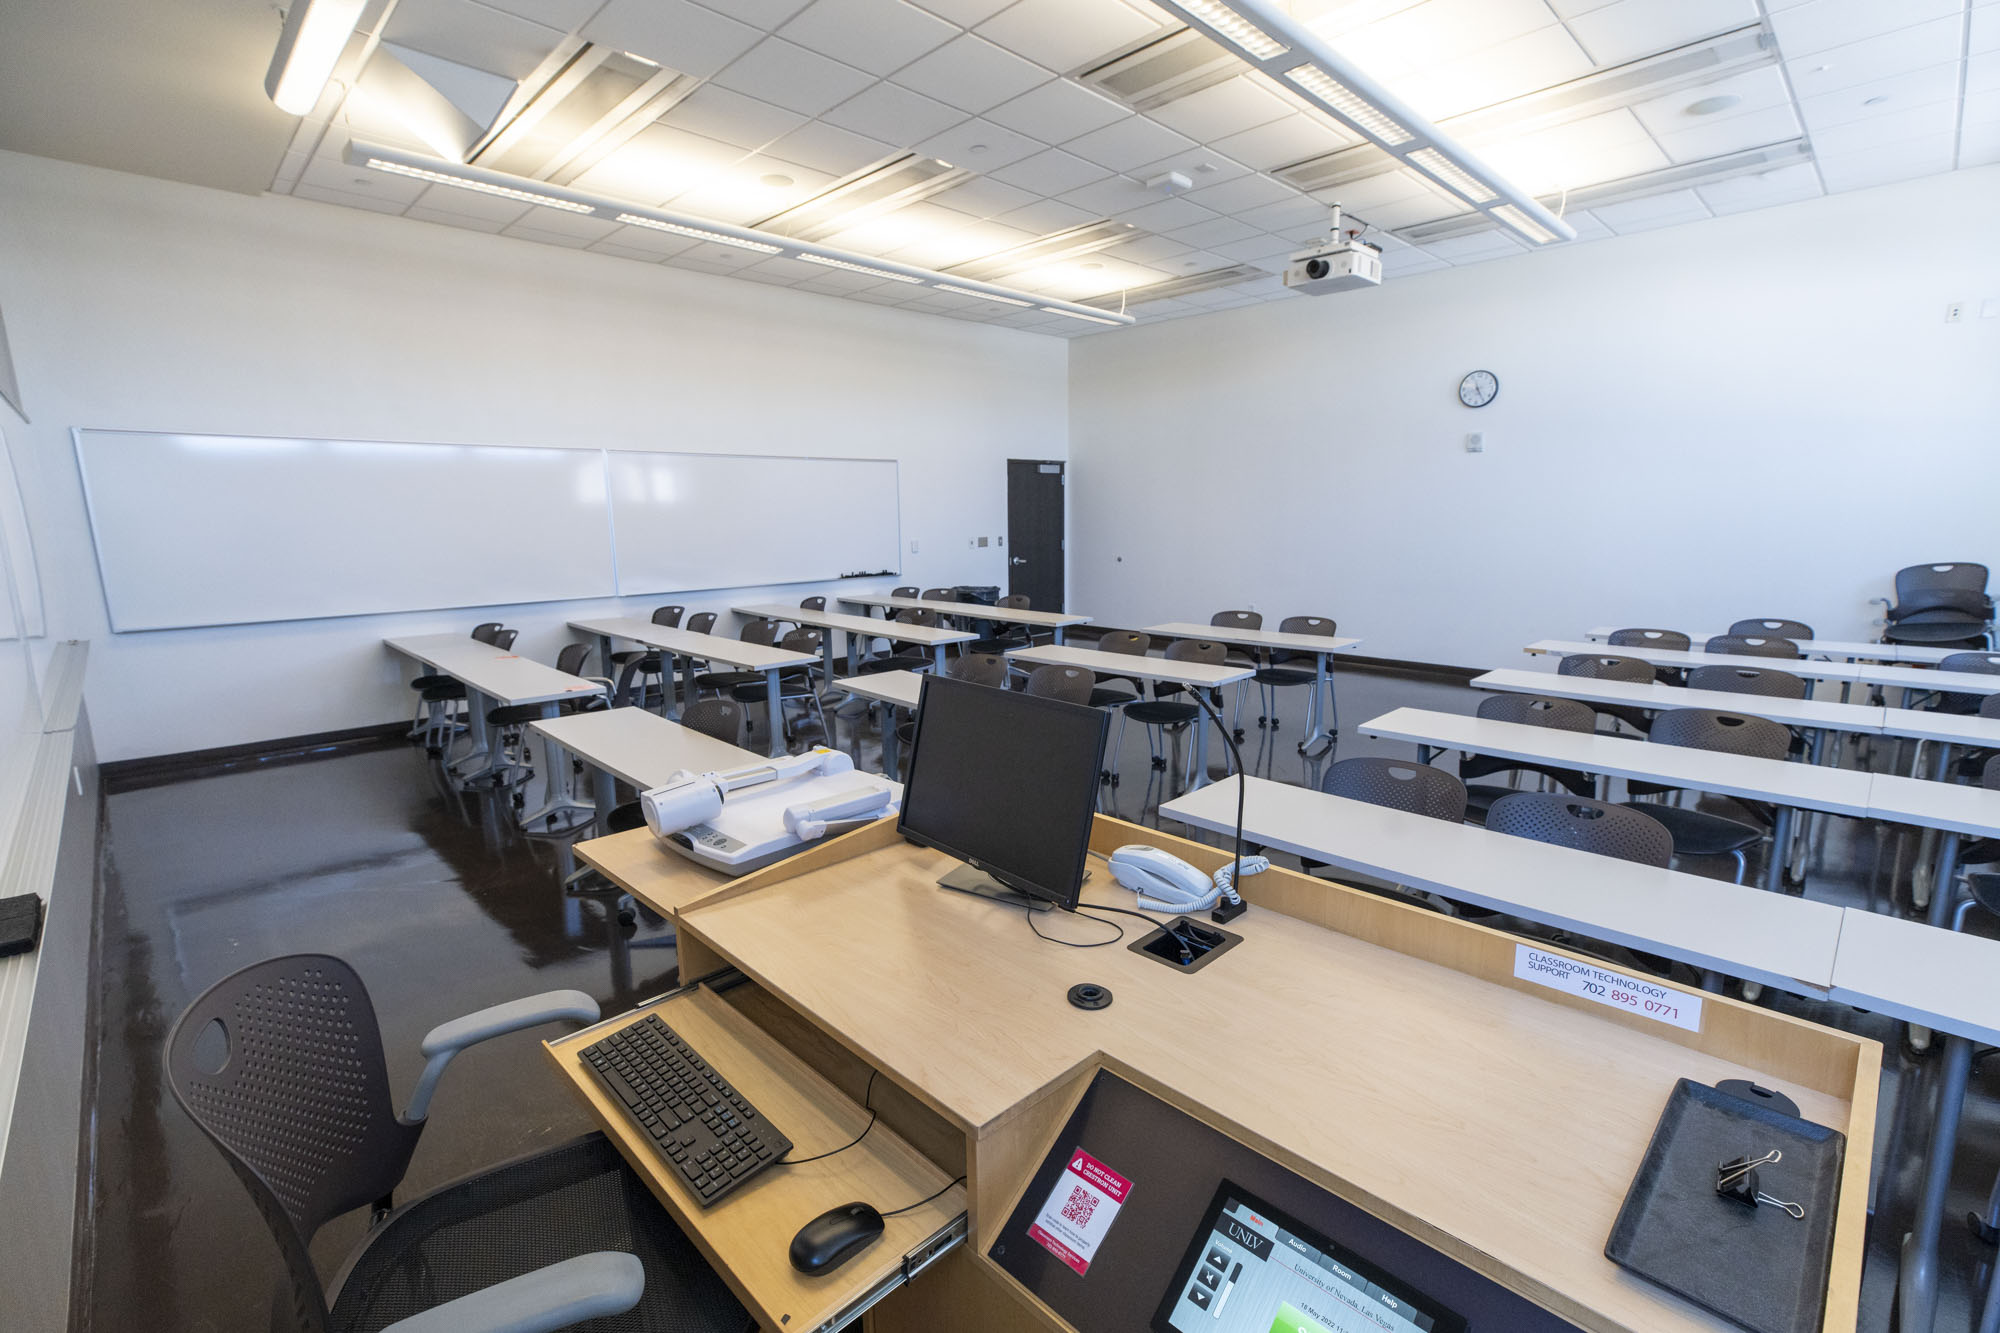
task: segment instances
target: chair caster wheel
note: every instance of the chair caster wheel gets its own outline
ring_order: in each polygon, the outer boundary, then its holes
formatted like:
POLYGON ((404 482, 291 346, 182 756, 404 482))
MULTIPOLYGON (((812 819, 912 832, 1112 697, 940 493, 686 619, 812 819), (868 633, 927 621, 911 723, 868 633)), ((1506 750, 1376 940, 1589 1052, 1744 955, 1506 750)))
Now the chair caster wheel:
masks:
POLYGON ((1155 757, 1150 760, 1152 769, 1156 771, 1163 771, 1167 768, 1167 763, 1165 759, 1160 757, 1155 757))
POLYGON ((1244 729, 1240 728, 1235 728, 1232 732, 1232 737, 1239 745, 1243 743, 1246 738, 1246 733, 1244 729))

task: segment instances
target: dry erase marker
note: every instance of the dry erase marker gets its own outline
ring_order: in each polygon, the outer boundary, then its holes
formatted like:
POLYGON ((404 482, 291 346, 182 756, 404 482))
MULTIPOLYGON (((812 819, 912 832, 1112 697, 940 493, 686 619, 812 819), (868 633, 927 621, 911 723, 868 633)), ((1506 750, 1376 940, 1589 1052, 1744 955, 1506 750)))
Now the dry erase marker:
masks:
POLYGON ((1211 1313, 1212 1317, 1219 1320, 1224 1306, 1230 1293, 1240 1278, 1242 1270, 1242 1264, 1239 1260, 1235 1266, 1230 1276, 1218 1294, 1211 1313))

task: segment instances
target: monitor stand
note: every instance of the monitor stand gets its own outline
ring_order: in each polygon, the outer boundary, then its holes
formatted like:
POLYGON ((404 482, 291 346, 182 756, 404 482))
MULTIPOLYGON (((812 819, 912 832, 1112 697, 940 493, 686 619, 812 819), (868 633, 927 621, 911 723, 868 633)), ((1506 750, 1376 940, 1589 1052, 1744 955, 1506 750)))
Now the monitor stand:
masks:
POLYGON ((1053 909, 1053 904, 1041 899, 1036 899, 1006 886, 986 873, 966 864, 961 864, 938 880, 939 887, 949 890, 995 901, 1034 912, 1046 912, 1053 909))

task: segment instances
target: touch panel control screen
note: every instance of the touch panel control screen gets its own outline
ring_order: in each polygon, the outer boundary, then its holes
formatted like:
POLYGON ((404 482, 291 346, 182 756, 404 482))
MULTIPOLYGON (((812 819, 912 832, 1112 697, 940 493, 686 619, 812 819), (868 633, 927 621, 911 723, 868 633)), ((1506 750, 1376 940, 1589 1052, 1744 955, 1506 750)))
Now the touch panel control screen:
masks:
POLYGON ((1466 1321, 1267 1205, 1230 1182, 1223 1181, 1152 1324, 1157 1333, 1466 1333, 1466 1321))

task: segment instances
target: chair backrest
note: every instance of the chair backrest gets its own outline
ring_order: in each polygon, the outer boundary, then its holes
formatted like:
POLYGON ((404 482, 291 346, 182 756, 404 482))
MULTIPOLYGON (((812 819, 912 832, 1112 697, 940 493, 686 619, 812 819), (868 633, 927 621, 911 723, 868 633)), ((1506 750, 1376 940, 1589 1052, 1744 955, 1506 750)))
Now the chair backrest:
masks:
POLYGON ((1337 629, 1336 622, 1331 618, 1312 616, 1291 616, 1283 618, 1279 627, 1279 632, 1330 637, 1335 635, 1337 629))
POLYGON ((1731 634, 1712 636, 1704 645, 1704 652, 1790 659, 1799 659, 1803 655, 1795 643, 1786 638, 1731 634))
POLYGON ((1989 571, 1985 565, 1972 562, 1941 562, 1912 566, 1899 570, 1895 577, 1896 596, 1899 603, 1925 591, 1944 590, 1983 593, 1987 586, 1989 571))
POLYGON ((1728 632, 1732 636, 1758 636, 1796 640, 1811 640, 1816 637, 1811 626, 1794 620, 1775 618, 1738 620, 1731 625, 1728 632))
POLYGON ((518 629, 504 628, 497 632, 492 642, 493 646, 497 647, 503 651, 511 651, 518 635, 518 629))
POLYGON ((1323 793, 1455 823, 1462 822, 1467 804, 1466 786, 1455 776, 1436 767, 1380 757, 1357 757, 1336 762, 1327 769, 1320 784, 1323 793))
POLYGON ((932 588, 923 590, 919 600, 945 602, 956 602, 960 600, 956 588, 932 588))
POLYGON ((717 613, 704 611, 696 613, 687 618, 684 628, 695 633, 711 633, 717 619, 717 613))
POLYGON ((1031 599, 1027 594, 1010 594, 1001 598, 997 604, 1000 609, 1011 610, 1033 610, 1031 599))
POLYGON ((1983 697, 1978 708, 1978 715, 1984 718, 2000 718, 2000 694, 1990 694, 1983 697))
POLYGON ((679 627, 686 608, 681 605, 665 605, 654 609, 651 618, 653 624, 664 627, 679 627))
POLYGON ((187 1007, 168 1034, 164 1058, 166 1082, 177 1103, 216 1146, 245 1185, 280 1245, 290 1289, 274 1314, 274 1326, 319 1333, 329 1324, 324 1293, 309 1253, 311 1238, 329 1219, 389 1195, 402 1179, 424 1124, 402 1122, 393 1109, 388 1073, 372 1003, 358 976, 342 960, 322 955, 295 955, 255 964, 214 983, 187 1007))
POLYGON ((689 704, 682 711, 680 725, 715 739, 732 745, 739 744, 743 725, 743 707, 735 701, 725 698, 708 698, 689 704))
POLYGON ((1691 639, 1689 635, 1678 631, 1650 628, 1623 628, 1613 631, 1607 638, 1608 645, 1613 647, 1628 646, 1649 647, 1674 651, 1685 651, 1691 648, 1691 639))
POLYGON ((1061 665, 1043 665, 1029 674, 1024 690, 1027 694, 1087 705, 1095 687, 1094 673, 1086 669, 1061 665))
POLYGON ((914 586, 900 586, 892 589, 890 596, 896 598, 913 599, 918 597, 919 589, 914 586))
MULTIPOLYGON (((1981 778, 1982 787, 1989 790, 2000 789, 2000 752, 1988 757, 1982 769, 1981 778)), ((2000 695, 1990 696, 1999 699, 2000 695)))
POLYGON ((1003 655, 992 653, 966 652, 948 662, 945 674, 950 678, 993 687, 1004 687, 1009 673, 1009 664, 1003 655))
POLYGON ((1969 651, 1949 654, 1938 662, 1937 670, 1994 674, 2000 674, 2000 653, 1969 651))
POLYGON ((1720 665, 1696 667, 1690 671, 1687 682, 1688 688, 1791 699, 1804 699, 1808 691, 1805 679, 1791 673, 1776 670, 1720 665))
POLYGON ((1516 694, 1496 694, 1481 700, 1476 711, 1477 717, 1576 732, 1592 732, 1596 727, 1596 714, 1587 704, 1579 700, 1516 694))
POLYGON ((1661 868, 1669 866, 1673 852, 1673 838, 1664 824, 1639 811, 1565 793, 1517 792, 1499 798, 1490 808, 1485 826, 1492 831, 1661 868))
POLYGON ((787 632, 777 645, 787 652, 819 654, 823 646, 824 636, 821 630, 811 627, 800 627, 787 632))
POLYGON ((502 622, 485 622, 476 626, 469 635, 473 639, 485 643, 492 644, 503 627, 502 622))
POLYGON ((801 600, 799 604, 800 609, 818 612, 825 611, 826 601, 825 596, 811 596, 801 600))
POLYGON ((1102 635, 1094 646, 1099 651, 1129 655, 1142 656, 1148 654, 1151 644, 1150 637, 1142 632, 1125 630, 1113 630, 1102 635))
POLYGON ((777 623, 772 620, 760 617, 748 620, 741 629, 739 636, 740 641, 765 646, 773 646, 777 640, 777 623))
POLYGON ((1212 614, 1209 623, 1212 627, 1220 627, 1241 630, 1261 630, 1264 619, 1260 613, 1248 610, 1227 610, 1212 614))
POLYGON ((556 666, 558 670, 576 676, 585 675, 585 667, 591 650, 588 645, 573 643, 564 646, 559 651, 556 666))
POLYGON ((914 608, 897 611, 893 619, 903 624, 932 628, 938 627, 940 622, 939 613, 929 608, 914 608))
POLYGON ((1203 664, 1222 665, 1227 657, 1227 649, 1225 645, 1215 642, 1182 639, 1169 644, 1163 653, 1166 660, 1203 664))
POLYGON ((1572 654, 1562 658, 1558 667, 1558 674, 1567 676, 1639 683, 1652 682, 1655 678, 1655 671, 1652 665, 1639 659, 1597 654, 1572 654))
POLYGON ((1789 753, 1792 738, 1789 729, 1774 721, 1711 709, 1686 708, 1665 711, 1656 718, 1648 734, 1649 742, 1762 758, 1785 759, 1789 753))

